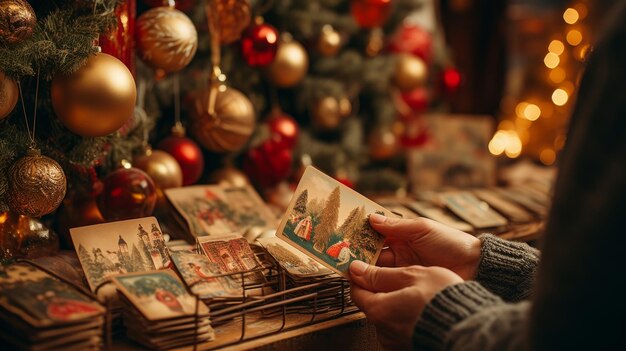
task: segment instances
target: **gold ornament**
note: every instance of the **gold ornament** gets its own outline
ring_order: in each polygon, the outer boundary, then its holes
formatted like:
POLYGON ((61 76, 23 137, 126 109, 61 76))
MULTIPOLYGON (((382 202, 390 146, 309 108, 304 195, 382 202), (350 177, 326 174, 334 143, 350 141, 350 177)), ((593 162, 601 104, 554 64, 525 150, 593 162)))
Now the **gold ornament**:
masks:
POLYGON ((223 44, 229 44, 236 41, 240 38, 243 31, 249 26, 251 19, 251 15, 250 6, 247 0, 215 0, 216 9, 216 16, 219 22, 218 24, 219 28, 220 42, 223 44))
POLYGON ((345 118, 346 117, 350 116, 352 112, 352 105, 350 101, 347 97, 343 97, 338 100, 339 107, 339 112, 341 116, 345 118))
POLYGON ((135 158, 133 161, 133 166, 142 170, 150 176, 158 189, 163 190, 170 188, 174 188, 181 187, 183 182, 182 170, 177 160, 165 151, 148 149, 145 154, 135 158))
POLYGON ((10 78, 0 71, 0 119, 3 119, 8 116, 16 105, 18 100, 19 94, 19 90, 16 82, 10 78))
POLYGON ((327 96, 316 102, 312 108, 311 113, 314 126, 320 129, 328 130, 337 128, 342 120, 342 116, 340 110, 339 102, 334 96, 327 96))
POLYGON ((399 149, 399 143, 397 135, 389 128, 380 127, 373 130, 370 134, 368 142, 370 157, 375 160, 386 160, 396 155, 399 149))
POLYGON ((132 75, 126 66, 116 58, 108 54, 98 53, 87 60, 86 64, 73 74, 69 76, 58 76, 53 80, 51 88, 52 106, 59 120, 72 132, 85 137, 96 137, 103 136, 113 133, 125 124, 133 114, 136 97, 136 86, 132 75))
POLYGON ((48 157, 41 155, 38 150, 31 149, 26 156, 18 160, 10 167, 8 176, 7 205, 15 213, 31 217, 39 217, 52 212, 59 206, 65 195, 66 191, 66 178, 62 168, 56 161, 48 157))
POLYGON ((213 115, 209 111, 209 101, 211 93, 210 89, 203 90, 195 100, 194 106, 190 114, 190 131, 197 141, 208 150, 215 152, 230 152, 238 150, 247 142, 255 127, 255 112, 252 104, 248 98, 236 89, 220 86, 216 92, 213 115))
POLYGON ((142 14, 137 20, 137 45, 140 56, 144 62, 156 69, 161 69, 168 72, 175 72, 180 70, 188 65, 196 53, 198 41, 197 32, 193 22, 182 12, 172 7, 155 7, 142 14))
POLYGON ((308 70, 308 56, 306 51, 301 44, 294 40, 280 42, 273 62, 269 66, 267 71, 268 77, 272 83, 279 87, 286 88, 294 86, 300 82, 305 76, 308 70))
POLYGON ((34 258, 52 255, 59 250, 59 239, 55 232, 46 227, 40 220, 10 212, 2 212, 0 215, 0 260, 5 260, 13 258, 34 258))
POLYGON ((28 2, 23 0, 4 0, 0 2, 0 41, 9 44, 14 44, 22 41, 30 37, 33 33, 36 26, 37 20, 34 10, 28 2))
POLYGON ((247 176, 241 171, 231 166, 228 166, 223 168, 219 169, 212 173, 209 177, 209 182, 211 183, 229 186, 238 187, 243 187, 251 184, 247 176))
POLYGON ((397 60, 393 77, 393 81, 396 87, 402 91, 410 91, 425 84, 428 76, 428 69, 424 61, 419 58, 409 54, 400 54, 397 60))
POLYGON ((331 57, 335 56, 341 48, 341 36, 331 25, 326 25, 322 27, 322 32, 317 41, 317 51, 324 56, 331 57))

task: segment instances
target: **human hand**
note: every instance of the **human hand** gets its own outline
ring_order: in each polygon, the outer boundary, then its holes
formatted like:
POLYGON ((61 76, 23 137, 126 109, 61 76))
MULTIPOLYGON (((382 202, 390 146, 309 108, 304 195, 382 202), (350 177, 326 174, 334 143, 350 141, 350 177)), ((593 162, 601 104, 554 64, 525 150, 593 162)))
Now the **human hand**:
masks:
POLYGON ((451 270, 466 280, 475 278, 480 256, 481 243, 479 239, 469 234, 426 218, 410 219, 396 219, 372 213, 370 217, 370 223, 374 229, 386 237, 386 244, 390 247, 381 253, 378 262, 378 266, 399 267, 414 265, 431 266, 440 266, 451 270))
POLYGON ((361 261, 353 261, 350 266, 351 292, 352 299, 359 308, 366 314, 368 319, 376 326, 378 338, 383 348, 393 350, 403 350, 412 348, 412 333, 425 306, 438 292, 451 285, 463 282, 462 278, 450 270, 439 267, 425 267, 416 265, 399 268, 378 267, 369 265, 361 261))

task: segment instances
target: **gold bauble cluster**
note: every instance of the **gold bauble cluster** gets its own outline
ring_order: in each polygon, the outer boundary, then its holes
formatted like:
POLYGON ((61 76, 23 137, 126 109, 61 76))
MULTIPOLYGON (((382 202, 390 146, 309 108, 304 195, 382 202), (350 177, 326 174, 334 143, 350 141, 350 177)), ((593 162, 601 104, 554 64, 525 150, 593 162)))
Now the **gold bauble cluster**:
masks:
POLYGON ((197 32, 193 22, 182 12, 172 7, 157 7, 149 10, 142 14, 137 20, 137 30, 136 41, 139 54, 142 60, 152 67, 157 69, 161 69, 167 72, 175 72, 180 70, 189 64, 196 53, 198 41, 197 32))
POLYGON ((126 66, 118 59, 110 55, 102 53, 97 53, 87 59, 87 63, 76 72, 68 76, 60 75, 54 78, 51 88, 52 106, 59 120, 72 132, 85 137, 99 137, 113 133, 125 124, 133 116, 136 97, 136 88, 133 76, 126 66))
POLYGON ((38 150, 29 150, 28 154, 18 160, 10 167, 8 175, 8 188, 6 194, 6 201, 8 206, 12 212, 30 217, 40 217, 54 211, 61 203, 65 195, 67 186, 65 173, 59 164, 54 160, 48 157, 41 155, 38 150))
POLYGON ((349 116, 352 112, 352 106, 350 101, 346 96, 339 99, 333 96, 326 96, 316 101, 311 108, 310 112, 313 124, 316 128, 323 130, 331 130, 337 128, 341 123, 343 119, 349 116))

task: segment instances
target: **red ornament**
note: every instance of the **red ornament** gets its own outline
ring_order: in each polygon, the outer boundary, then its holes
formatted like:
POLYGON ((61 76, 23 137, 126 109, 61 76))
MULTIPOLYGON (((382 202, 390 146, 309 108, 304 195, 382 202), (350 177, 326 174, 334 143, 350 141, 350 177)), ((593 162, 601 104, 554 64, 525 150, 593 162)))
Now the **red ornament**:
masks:
POLYGON ((396 53, 408 53, 418 57, 425 61, 426 63, 430 63, 432 58, 432 34, 421 27, 411 24, 404 24, 391 36, 388 47, 388 51, 396 53))
POLYGON ((452 94, 456 92, 460 86, 462 82, 462 77, 460 72, 455 68, 450 67, 443 70, 441 74, 441 79, 443 92, 447 94, 452 94))
POLYGON ((382 26, 386 21, 390 13, 391 7, 391 0, 352 0, 351 5, 351 12, 358 25, 364 28, 373 28, 382 26))
POLYGON ((275 185, 289 176, 291 172, 293 158, 291 150, 287 149, 279 142, 269 139, 260 145, 249 150, 243 164, 243 169, 246 174, 258 184, 262 186, 267 187, 275 185))
POLYGON ((273 139, 280 143, 280 148, 293 149, 297 142, 299 131, 298 123, 290 116, 286 114, 280 113, 272 116, 267 122, 269 128, 273 139))
POLYGON ((124 63, 133 75, 135 75, 135 61, 134 38, 136 11, 136 0, 127 0, 117 6, 115 10, 116 21, 117 23, 115 29, 108 33, 100 36, 99 43, 103 53, 109 54, 115 57, 124 63))
POLYGON ((195 142, 187 137, 173 135, 163 139, 157 146, 156 149, 162 150, 173 156, 178 162, 181 168, 183 175, 183 186, 185 186, 193 184, 199 180, 204 169, 204 157, 201 150, 195 142))
MULTIPOLYGON (((175 3, 175 8, 181 11, 186 11, 190 9, 194 6, 194 0, 176 0, 175 3)), ((152 7, 168 6, 168 1, 166 0, 143 0, 144 3, 149 6, 152 7)))
POLYGON ((157 198, 157 194, 155 185, 151 178, 144 172, 136 168, 121 168, 109 174, 102 180, 103 188, 96 198, 98 208, 105 219, 110 221, 139 218, 151 215, 155 207, 157 198))
POLYGON ((270 25, 262 23, 264 24, 257 24, 249 27, 243 35, 241 41, 241 46, 242 54, 247 63, 251 66, 263 67, 269 65, 274 60, 278 47, 278 41, 279 37, 277 29, 270 25))
POLYGON ((354 188, 354 184, 353 181, 346 176, 336 176, 335 179, 336 180, 340 183, 350 188, 354 188))
POLYGON ((430 95, 428 90, 424 87, 420 87, 413 90, 406 92, 401 93, 401 97, 403 102, 410 108, 412 112, 416 113, 420 113, 424 111, 428 108, 430 100, 430 95))
POLYGON ((430 134, 423 120, 421 119, 415 119, 405 123, 405 129, 404 133, 401 138, 401 142, 402 146, 409 148, 418 148, 423 146, 429 142, 431 138, 430 134))

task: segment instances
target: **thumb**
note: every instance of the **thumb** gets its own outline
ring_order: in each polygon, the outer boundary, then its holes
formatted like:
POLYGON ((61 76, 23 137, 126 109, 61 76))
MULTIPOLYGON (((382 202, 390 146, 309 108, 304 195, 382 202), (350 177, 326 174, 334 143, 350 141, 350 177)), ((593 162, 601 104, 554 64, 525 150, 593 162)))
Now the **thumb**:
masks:
POLYGON ((398 290, 413 284, 412 276, 403 268, 377 267, 358 260, 352 262, 350 266, 350 277, 353 283, 354 283, 362 288, 372 292, 389 292, 398 290))
POLYGON ((406 219, 388 217, 377 214, 372 214, 370 217, 370 223, 373 228, 388 239, 395 239, 407 241, 416 240, 432 231, 436 222, 426 218, 406 219))

